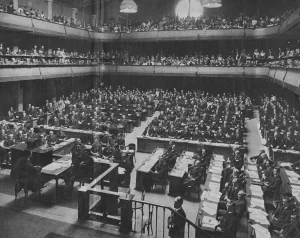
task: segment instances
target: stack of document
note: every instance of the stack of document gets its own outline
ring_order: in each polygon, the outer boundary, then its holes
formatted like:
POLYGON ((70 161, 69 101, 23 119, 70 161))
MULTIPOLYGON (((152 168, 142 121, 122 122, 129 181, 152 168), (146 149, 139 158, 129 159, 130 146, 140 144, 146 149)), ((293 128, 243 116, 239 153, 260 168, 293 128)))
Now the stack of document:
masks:
POLYGON ((217 174, 213 173, 211 177, 211 181, 212 181, 220 183, 222 176, 217 174))
POLYGON ((209 171, 210 173, 219 174, 219 176, 222 172, 222 168, 220 167, 212 167, 214 168, 210 168, 209 171))
POLYGON ((206 200, 212 202, 218 203, 222 194, 223 193, 221 193, 216 190, 211 190, 213 191, 209 191, 206 196, 206 200))
POLYGON ((292 165, 292 163, 288 162, 282 162, 279 164, 283 167, 291 167, 292 165))
POLYGON ((219 222, 215 219, 207 216, 204 216, 202 220, 202 227, 208 227, 214 229, 218 223, 219 222))
POLYGON ((215 154, 214 156, 214 160, 217 161, 223 161, 221 162, 225 161, 224 158, 224 156, 223 155, 215 154))
POLYGON ((213 161, 213 167, 219 167, 223 168, 223 162, 219 161, 213 161))
POLYGON ((219 191, 220 189, 220 183, 210 182, 208 185, 208 189, 210 190, 214 190, 219 191))
POLYGON ((263 225, 269 225, 269 220, 268 222, 267 216, 268 214, 260 209, 252 208, 250 206, 249 210, 250 214, 249 213, 249 218, 257 223, 259 223, 263 225))
POLYGON ((194 155, 194 152, 186 151, 185 150, 185 155, 191 157, 195 156, 194 155))
POLYGON ((217 203, 213 203, 205 201, 204 200, 202 210, 206 212, 207 213, 212 216, 216 214, 217 210, 218 203, 217 205, 217 203))
POLYGON ((258 238, 271 238, 271 236, 268 230, 268 229, 265 228, 258 224, 254 224, 256 225, 252 225, 252 226, 255 231, 255 237, 258 238))
POLYGON ((264 200, 263 199, 251 198, 251 206, 250 207, 254 208, 255 207, 259 207, 263 209, 264 209, 264 200))
POLYGON ((257 172, 255 171, 249 171, 248 169, 248 173, 250 177, 250 178, 254 179, 258 179, 259 177, 257 172))
POLYGON ((257 167, 254 165, 248 165, 247 169, 250 171, 257 171, 257 167))
POLYGON ((262 197, 263 195, 263 193, 261 187, 262 186, 252 185, 250 187, 251 192, 253 196, 262 197))

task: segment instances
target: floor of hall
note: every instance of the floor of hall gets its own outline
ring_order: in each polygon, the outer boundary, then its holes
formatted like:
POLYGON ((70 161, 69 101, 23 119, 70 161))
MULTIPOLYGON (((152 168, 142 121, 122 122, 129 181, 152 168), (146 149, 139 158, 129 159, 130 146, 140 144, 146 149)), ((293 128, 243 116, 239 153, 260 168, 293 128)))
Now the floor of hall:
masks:
MULTIPOLYGON (((55 193, 55 186, 54 182, 49 182, 47 187, 42 192, 43 202, 39 202, 36 194, 30 194, 25 206, 23 196, 23 192, 20 193, 18 200, 14 203, 14 185, 9 176, 10 170, 0 170, 0 220, 5 222, 0 222, 0 238, 20 237, 25 238, 30 237, 42 238, 47 236, 51 232, 73 238, 82 237, 123 237, 114 226, 91 221, 83 222, 78 221, 77 216, 77 197, 76 188, 71 201, 60 200, 56 203, 53 202, 55 193)), ((256 155, 261 145, 261 139, 257 128, 258 118, 257 116, 253 119, 246 121, 246 127, 248 130, 247 139, 249 156, 256 155)), ((167 195, 168 187, 163 191, 159 187, 150 192, 146 192, 145 201, 173 207, 174 197, 167 195)), ((193 198, 185 198, 183 206, 188 219, 195 223, 199 205, 196 194, 192 194, 193 198)), ((136 172, 135 170, 148 158, 150 154, 142 153, 136 153, 136 161, 133 173, 132 171, 130 188, 136 199, 141 199, 141 192, 135 190, 136 172)), ((132 133, 126 135, 126 144, 133 143, 137 144, 136 137, 142 134, 143 131, 156 114, 155 113, 152 117, 141 123, 141 126, 134 129, 132 133)), ((157 237, 162 237, 163 230, 165 230, 165 237, 168 237, 166 226, 167 222, 164 224, 160 222, 157 229, 157 237)), ((136 228, 140 231, 141 223, 141 213, 137 213, 136 222, 136 228)), ((59 191, 62 193, 65 184, 60 180, 59 191)), ((128 237, 140 237, 139 233, 131 233, 128 237)), ((162 221, 163 213, 158 213, 158 221, 162 221)), ((193 229, 191 229, 189 237, 195 237, 193 229)), ((157 216, 154 211, 153 217, 157 216)), ((147 208, 144 215, 147 215, 147 208)), ((153 227, 155 230, 155 223, 153 227)))

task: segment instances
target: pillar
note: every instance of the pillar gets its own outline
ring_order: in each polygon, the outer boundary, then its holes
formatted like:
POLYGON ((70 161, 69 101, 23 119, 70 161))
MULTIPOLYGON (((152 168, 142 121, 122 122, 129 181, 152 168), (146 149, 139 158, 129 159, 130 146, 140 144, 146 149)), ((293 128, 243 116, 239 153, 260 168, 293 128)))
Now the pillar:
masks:
POLYGON ((98 27, 100 12, 100 6, 98 1, 96 1, 96 10, 95 15, 96 13, 96 27, 98 27))
POLYGON ((72 10, 72 18, 74 21, 75 24, 76 22, 76 15, 78 11, 78 10, 79 9, 75 8, 70 9, 72 10))
POLYGON ((52 14, 53 16, 52 12, 53 6, 52 8, 53 0, 46 0, 46 1, 48 4, 48 19, 51 20, 52 20, 52 14))
POLYGON ((92 15, 92 27, 95 27, 96 25, 96 15, 92 15))
POLYGON ((51 79, 47 79, 47 99, 49 100, 53 100, 51 99, 56 98, 56 85, 55 80, 51 79))
POLYGON ((93 76, 93 88, 96 89, 99 87, 100 80, 100 76, 93 76))
POLYGON ((16 95, 15 98, 14 108, 15 110, 20 112, 23 111, 24 106, 23 105, 23 89, 22 85, 20 81, 16 82, 15 82, 13 87, 13 91, 15 94, 16 95))
POLYGON ((104 0, 101 0, 100 5, 101 3, 100 8, 100 21, 102 25, 104 22, 104 11, 105 13, 104 4, 104 0))
POLYGON ((114 17, 115 23, 118 23, 119 21, 119 2, 116 0, 114 0, 114 17))
POLYGON ((13 8, 16 10, 18 10, 19 4, 19 0, 13 0, 13 8))
POLYGON ((257 14, 257 21, 260 17, 261 9, 261 5, 262 1, 260 0, 258 0, 257 3, 256 16, 257 14))

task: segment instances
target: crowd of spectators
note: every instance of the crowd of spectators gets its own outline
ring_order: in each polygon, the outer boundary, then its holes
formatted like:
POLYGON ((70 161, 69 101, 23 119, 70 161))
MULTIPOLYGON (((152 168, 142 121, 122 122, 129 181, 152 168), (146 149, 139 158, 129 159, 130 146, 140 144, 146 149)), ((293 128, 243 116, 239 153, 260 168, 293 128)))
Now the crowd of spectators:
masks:
POLYGON ((270 233, 272 237, 288 237, 284 236, 293 231, 291 230, 298 226, 299 218, 299 206, 296 197, 285 189, 283 188, 286 182, 282 177, 281 173, 284 170, 280 168, 276 162, 269 158, 264 149, 261 149, 259 155, 250 158, 250 160, 255 161, 258 169, 259 183, 261 186, 263 194, 264 201, 272 201, 272 203, 269 202, 270 205, 265 204, 266 211, 269 215, 269 222, 270 224, 268 228, 270 233))
POLYGON ((152 31, 197 30, 222 29, 238 29, 251 28, 249 29, 262 28, 276 26, 291 14, 292 10, 287 10, 280 16, 264 16, 259 18, 240 15, 236 17, 221 15, 216 15, 193 17, 180 18, 177 16, 164 16, 160 19, 138 20, 130 21, 128 25, 123 25, 119 23, 100 23, 95 26, 81 22, 79 18, 75 20, 62 14, 59 16, 55 15, 51 20, 49 18, 45 18, 44 12, 40 9, 34 9, 33 7, 23 6, 19 6, 18 9, 14 9, 12 1, 5 7, 0 1, 0 12, 2 11, 47 21, 67 26, 104 33, 118 33, 143 32, 152 31))
POLYGON ((46 17, 45 16, 44 12, 40 9, 36 9, 33 7, 29 7, 25 5, 23 7, 22 5, 18 6, 18 9, 14 9, 13 2, 11 2, 6 6, 3 5, 2 1, 0 1, 0 12, 7 12, 7 13, 19 15, 32 18, 41 20, 49 22, 76 28, 83 29, 88 31, 92 31, 92 27, 91 24, 86 24, 85 21, 82 21, 78 18, 74 19, 69 16, 65 16, 62 12, 58 17, 56 14, 50 19, 46 17))
POLYGON ((104 87, 80 93, 73 92, 69 97, 62 96, 57 102, 54 98, 50 103, 47 99, 45 106, 39 108, 29 104, 27 108, 22 112, 15 112, 13 108, 10 109, 8 113, 9 120, 24 122, 28 124, 32 118, 38 118, 37 125, 43 125, 48 123, 48 125, 57 127, 62 126, 77 129, 91 130, 100 132, 111 131, 119 132, 125 127, 129 120, 136 120, 137 114, 141 113, 144 109, 148 109, 148 106, 154 106, 154 103, 151 94, 141 91, 137 89, 129 90, 120 87, 115 90, 107 87, 104 87), (46 121, 45 116, 47 114, 51 114, 50 118, 48 122, 46 121))
POLYGON ((179 56, 172 54, 164 54, 155 53, 148 55, 145 53, 142 55, 138 54, 134 55, 129 54, 127 51, 114 51, 106 52, 102 51, 99 53, 100 61, 102 64, 145 66, 151 66, 155 65, 160 66, 222 66, 226 67, 237 66, 250 66, 277 67, 300 68, 300 48, 297 47, 293 48, 287 47, 284 49, 279 48, 278 50, 268 49, 266 53, 263 49, 259 50, 257 49, 247 50, 245 49, 241 51, 237 49, 236 51, 232 50, 230 54, 224 54, 220 53, 216 54, 205 54, 196 52, 179 56))
POLYGON ((222 143, 243 144, 244 120, 245 116, 251 113, 252 107, 250 98, 244 99, 235 95, 226 95, 226 94, 214 96, 203 92, 199 94, 195 91, 186 93, 174 91, 172 92, 163 92, 160 103, 157 105, 156 109, 160 111, 160 115, 156 118, 152 120, 143 133, 144 136, 177 139, 222 143))
POLYGON ((265 96, 261 98, 260 115, 260 127, 262 136, 266 139, 269 146, 276 149, 293 150, 300 151, 300 112, 297 107, 293 107, 284 99, 279 97, 271 96, 265 96))
POLYGON ((51 49, 46 50, 43 45, 38 48, 36 44, 32 49, 27 50, 23 50, 19 48, 17 50, 13 50, 8 47, 4 48, 3 43, 0 43, 0 65, 97 65, 98 61, 96 55, 89 52, 88 53, 68 52, 63 48, 51 49))

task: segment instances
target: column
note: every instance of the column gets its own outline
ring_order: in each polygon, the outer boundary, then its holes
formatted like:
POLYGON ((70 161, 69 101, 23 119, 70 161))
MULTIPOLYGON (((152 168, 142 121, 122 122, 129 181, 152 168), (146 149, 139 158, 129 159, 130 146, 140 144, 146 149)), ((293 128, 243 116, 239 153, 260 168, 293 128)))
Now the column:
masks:
POLYGON ((46 0, 46 1, 48 4, 48 19, 51 20, 52 20, 52 8, 53 0, 46 0))
POLYGON ((21 85, 20 81, 16 82, 15 81, 13 88, 13 92, 14 92, 16 96, 15 99, 15 103, 13 104, 15 104, 14 108, 15 110, 20 112, 23 111, 23 89, 21 85))
POLYGON ((56 98, 56 84, 54 79, 47 79, 47 99, 49 100, 53 100, 51 99, 56 98))
POLYGON ((76 15, 78 11, 78 10, 79 9, 75 8, 70 9, 72 10, 72 18, 74 21, 75 24, 76 22, 76 15))
POLYGON ((100 6, 98 1, 96 1, 96 27, 98 27, 100 12, 100 6))
POLYGON ((114 5, 113 3, 114 9, 114 16, 115 24, 119 22, 119 2, 116 0, 114 0, 114 5))
POLYGON ((15 10, 18 10, 19 5, 19 1, 17 0, 13 0, 13 6, 15 10))
POLYGON ((95 27, 96 25, 96 15, 92 15, 92 27, 95 27))
POLYGON ((105 13, 104 4, 104 0, 101 0, 100 5, 101 3, 100 10, 100 21, 102 25, 104 22, 104 11, 105 13))

